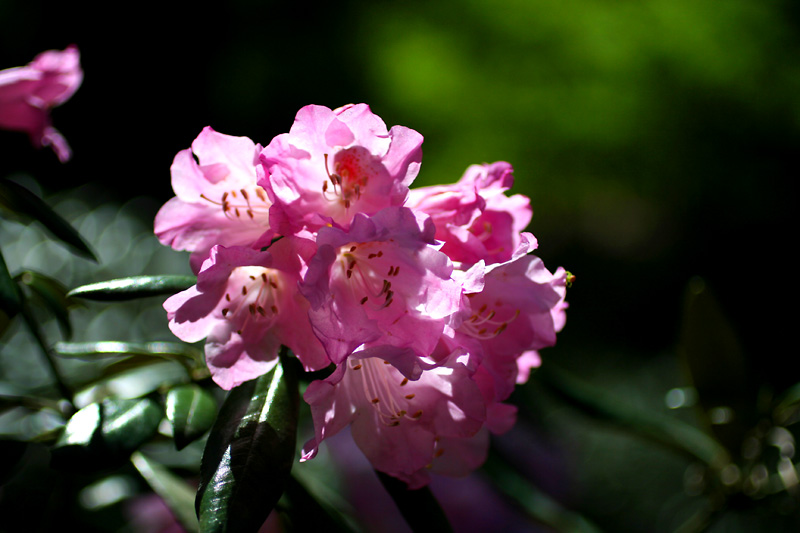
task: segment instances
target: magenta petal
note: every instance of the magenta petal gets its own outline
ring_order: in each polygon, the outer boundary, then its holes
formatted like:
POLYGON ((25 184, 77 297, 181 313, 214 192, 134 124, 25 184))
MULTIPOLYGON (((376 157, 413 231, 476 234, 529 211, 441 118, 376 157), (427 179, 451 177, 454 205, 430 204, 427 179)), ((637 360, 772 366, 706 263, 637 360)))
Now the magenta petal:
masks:
POLYGON ((73 44, 62 51, 51 50, 41 53, 28 65, 0 71, 0 128, 27 132, 34 146, 51 146, 61 162, 67 161, 72 155, 65 138, 50 125, 50 110, 63 103, 75 93, 81 84, 83 77, 78 49, 73 44))

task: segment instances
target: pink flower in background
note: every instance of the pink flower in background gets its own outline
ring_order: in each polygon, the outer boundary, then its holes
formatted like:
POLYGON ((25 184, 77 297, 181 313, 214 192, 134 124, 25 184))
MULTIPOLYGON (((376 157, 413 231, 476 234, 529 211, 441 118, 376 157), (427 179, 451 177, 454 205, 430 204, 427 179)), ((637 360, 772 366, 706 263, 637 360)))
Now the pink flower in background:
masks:
POLYGON ((454 184, 411 189, 405 206, 429 214, 436 224, 436 238, 444 242, 442 249, 453 261, 470 265, 482 260, 488 263, 508 261, 520 243, 520 234, 530 222, 532 215, 529 198, 520 194, 508 197, 504 194, 513 184, 513 170, 510 164, 505 162, 496 163, 470 166, 459 181, 454 184))
POLYGON ((348 232, 335 228, 321 228, 317 240, 318 250, 299 289, 311 303, 309 316, 315 332, 322 341, 331 360, 338 365, 348 357, 379 357, 390 361, 409 377, 417 378, 425 360, 433 352, 446 325, 454 314, 461 309, 461 286, 451 277, 452 265, 446 256, 432 246, 434 229, 428 217, 418 219, 411 210, 395 207, 384 209, 372 217, 357 214, 348 232))
POLYGON ((63 136, 51 125, 50 110, 68 100, 80 86, 84 75, 80 65, 79 51, 76 46, 70 45, 63 51, 51 50, 43 52, 26 66, 11 68, 0 71, 0 128, 26 132, 36 147, 51 146, 61 162, 69 161, 72 151, 63 136))
POLYGON ((187 343, 206 339, 205 351, 208 366, 215 382, 227 390, 267 372, 277 363, 278 350, 281 345, 288 346, 308 370, 318 370, 330 364, 321 345, 312 332, 307 317, 308 304, 295 288, 304 267, 301 256, 309 244, 297 238, 283 238, 264 252, 241 247, 228 248, 215 246, 199 272, 197 285, 171 297, 164 303, 173 333, 187 343))
POLYGON ((278 135, 263 150, 260 157, 266 174, 258 181, 269 193, 274 206, 271 212, 271 225, 283 234, 294 233, 304 226, 313 232, 330 222, 346 227, 356 213, 371 215, 386 207, 402 205, 411 183, 418 173, 422 155, 421 149, 422 135, 408 128, 396 125, 387 131, 386 125, 365 103, 331 110, 327 107, 312 105, 300 109, 289 133, 278 135))
POLYGON ((419 471, 429 466, 435 458, 451 453, 455 456, 466 451, 456 447, 450 449, 442 444, 442 439, 473 437, 481 428, 487 414, 479 388, 471 379, 468 371, 454 354, 439 366, 423 372, 418 380, 410 380, 399 372, 394 366, 379 358, 349 359, 338 366, 336 371, 327 380, 311 382, 304 396, 306 402, 310 404, 315 427, 315 437, 304 446, 301 461, 309 460, 316 455, 319 444, 326 438, 331 437, 350 424, 354 440, 375 468, 410 483, 411 489, 427 484, 427 478, 419 476, 419 471))
POLYGON ((257 147, 249 138, 224 135, 207 126, 194 141, 191 148, 179 152, 175 157, 171 169, 172 185, 176 195, 161 208, 155 219, 155 233, 161 242, 176 249, 194 252, 191 263, 196 271, 213 245, 262 247, 268 244, 273 234, 269 225, 269 208, 271 204, 266 193, 256 182, 257 147))

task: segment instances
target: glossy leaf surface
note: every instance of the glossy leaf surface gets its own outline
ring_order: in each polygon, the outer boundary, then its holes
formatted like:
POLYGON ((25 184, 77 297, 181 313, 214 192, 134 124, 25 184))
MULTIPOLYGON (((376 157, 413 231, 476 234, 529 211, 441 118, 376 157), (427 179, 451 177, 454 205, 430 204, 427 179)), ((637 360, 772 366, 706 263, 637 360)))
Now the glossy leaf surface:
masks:
POLYGON ((101 356, 121 355, 126 356, 136 355, 160 357, 166 359, 179 359, 202 360, 202 354, 198 349, 186 344, 174 342, 149 342, 145 343, 117 341, 99 341, 97 342, 83 342, 79 343, 65 342, 56 343, 54 347, 55 353, 63 357, 86 358, 92 359, 101 356))
POLYGON ((155 434, 163 415, 161 410, 156 403, 149 399, 122 400, 110 399, 99 403, 93 403, 74 414, 67 424, 62 435, 52 450, 53 462, 54 467, 72 470, 80 470, 84 468, 102 468, 115 465, 127 459, 130 454, 155 434))
POLYGON ((172 426, 175 444, 179 451, 201 436, 212 427, 216 416, 216 402, 210 393, 193 384, 189 384, 176 387, 170 390, 166 398, 166 415, 172 426))
POLYGON ((290 474, 295 452, 299 396, 294 361, 288 361, 282 355, 281 363, 268 373, 254 380, 246 382, 232 390, 223 404, 206 446, 201 466, 201 481, 196 500, 196 507, 202 531, 207 532, 257 531, 263 523, 283 493, 290 474))
POLYGON ((99 301, 123 301, 152 296, 169 295, 182 291, 196 284, 196 278, 192 276, 172 275, 162 275, 160 276, 137 276, 110 280, 86 285, 76 288, 69 292, 67 296, 99 301))

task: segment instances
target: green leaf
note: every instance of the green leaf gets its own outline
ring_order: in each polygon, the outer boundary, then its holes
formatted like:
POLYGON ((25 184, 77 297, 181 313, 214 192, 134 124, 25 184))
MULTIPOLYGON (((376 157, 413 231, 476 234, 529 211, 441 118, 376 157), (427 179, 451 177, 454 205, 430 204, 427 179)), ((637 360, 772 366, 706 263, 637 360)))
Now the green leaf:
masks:
POLYGON ((290 361, 282 354, 280 363, 270 372, 233 389, 223 404, 207 442, 201 465, 201 480, 196 501, 196 508, 203 532, 241 531, 257 531, 281 497, 290 474, 295 451, 299 398, 295 361, 290 361))
POLYGON ((9 439, 4 437, 0 439, 0 455, 3 459, 0 463, 0 486, 4 485, 16 472, 16 468, 28 448, 28 443, 22 441, 9 439))
POLYGON ((603 389, 585 382, 551 363, 541 367, 534 375, 536 379, 548 386, 549 389, 568 402, 580 408, 588 414, 619 424, 632 430, 637 434, 699 460, 713 468, 720 469, 729 463, 730 457, 726 449, 716 440, 700 430, 673 417, 656 412, 647 411, 629 404, 624 399, 608 393, 603 389))
POLYGON ((172 360, 189 360, 195 362, 200 362, 204 359, 202 353, 196 348, 190 345, 174 342, 149 342, 145 343, 112 341, 101 341, 97 342, 84 342, 80 343, 68 342, 55 343, 54 352, 62 357, 89 359, 105 356, 128 356, 137 355, 172 360))
POLYGON ((382 472, 376 470, 378 477, 392 498, 408 524, 414 532, 425 532, 430 531, 443 532, 452 532, 452 528, 440 505, 428 487, 414 490, 409 490, 406 483, 382 472))
POLYGON ((14 316, 20 311, 21 305, 21 297, 17 286, 10 275, 1 250, 0 252, 0 308, 9 318, 14 316))
POLYGON ((174 474, 161 464, 156 462, 137 451, 132 454, 131 459, 132 463, 155 493, 160 496, 175 517, 187 532, 192 533, 199 531, 199 524, 194 512, 194 504, 195 490, 182 479, 174 474))
POLYGON ((350 518, 344 515, 340 508, 312 494, 308 488, 296 476, 292 475, 289 480, 285 492, 278 505, 278 510, 281 514, 283 530, 289 533, 295 532, 322 531, 329 533, 340 533, 361 531, 350 518))
POLYGON ((67 423, 63 433, 52 450, 53 467, 79 471, 86 468, 100 469, 117 465, 126 460, 131 453, 154 435, 163 416, 163 412, 156 403, 149 399, 122 400, 118 399, 108 399, 100 403, 90 404, 74 414, 67 423))
POLYGON ((542 524, 552 527, 554 531, 560 531, 576 533, 599 533, 600 529, 578 513, 568 510, 550 496, 533 485, 527 480, 511 465, 506 462, 490 449, 490 454, 482 469, 496 487, 508 498, 520 505, 531 518, 542 524))
POLYGON ((62 409, 60 402, 45 398, 29 396, 9 395, 0 394, 0 413, 12 408, 21 407, 34 411, 38 411, 44 409, 48 409, 60 413, 62 409))
POLYGON ((212 427, 216 417, 216 402, 211 394, 195 384, 177 386, 168 392, 166 399, 166 416, 172 425, 174 441, 177 449, 180 450, 201 436, 212 427))
POLYGON ((66 296, 67 290, 65 286, 56 280, 45 275, 32 271, 23 271, 15 277, 17 281, 30 288, 42 303, 55 317, 58 322, 62 332, 65 337, 69 337, 73 334, 69 316, 68 308, 71 302, 66 296))
POLYGON ((734 328, 724 314, 722 308, 702 279, 694 278, 689 284, 686 295, 679 354, 690 374, 693 386, 697 391, 703 418, 711 428, 715 436, 731 451, 738 451, 746 435, 758 422, 763 415, 757 411, 758 389, 751 383, 744 351, 738 339, 734 328), (717 421, 711 414, 715 411, 721 414, 717 421))
POLYGON ((67 423, 61 436, 52 449, 52 468, 58 468, 80 470, 83 465, 92 456, 93 448, 92 444, 97 440, 95 436, 102 424, 100 404, 94 403, 83 408, 74 414, 67 423))
POLYGON ((98 262, 94 253, 88 245, 71 225, 47 205, 44 201, 22 186, 10 180, 0 180, 0 205, 19 215, 40 223, 55 237, 72 248, 72 251, 86 258, 98 262))
POLYGON ((110 280, 86 285, 76 288, 69 292, 67 296, 99 301, 122 301, 161 295, 170 295, 184 290, 196 284, 197 279, 193 276, 173 275, 162 275, 158 276, 139 276, 110 280))

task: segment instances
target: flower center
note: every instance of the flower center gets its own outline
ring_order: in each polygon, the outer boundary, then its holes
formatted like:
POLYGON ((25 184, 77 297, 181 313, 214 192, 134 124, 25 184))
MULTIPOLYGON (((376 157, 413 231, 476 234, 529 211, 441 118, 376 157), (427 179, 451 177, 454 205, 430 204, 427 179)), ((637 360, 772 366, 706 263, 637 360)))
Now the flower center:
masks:
POLYGON ((400 266, 392 264, 388 256, 383 249, 385 242, 367 242, 347 245, 340 249, 337 260, 339 274, 344 276, 355 300, 362 305, 370 304, 372 308, 377 310, 389 307, 394 299, 395 292, 392 288, 392 279, 400 273, 400 266))
POLYGON ((423 411, 412 404, 416 394, 408 392, 404 387, 409 383, 408 378, 401 377, 398 372, 392 370, 390 363, 377 358, 368 358, 357 360, 350 358, 348 362, 348 371, 353 373, 353 379, 360 380, 361 388, 367 401, 376 410, 379 420, 388 427, 399 426, 402 420, 415 421, 422 417, 423 411))
POLYGON ((237 324, 239 335, 251 320, 259 323, 259 328, 269 329, 277 319, 280 311, 278 305, 281 300, 286 285, 282 278, 280 271, 263 267, 248 266, 234 268, 229 283, 229 289, 224 295, 225 305, 221 311, 223 317, 237 324))
POLYGON ((325 168, 328 180, 324 181, 322 187, 323 196, 330 202, 337 202, 348 210, 352 203, 360 199, 368 184, 369 174, 367 166, 372 157, 363 147, 354 147, 337 153, 333 165, 333 172, 329 169, 328 154, 324 154, 325 168))
POLYGON ((248 188, 232 189, 223 193, 218 201, 209 198, 203 194, 199 195, 202 199, 210 203, 221 207, 225 217, 230 219, 249 220, 257 222, 263 221, 268 217, 269 209, 271 204, 263 188, 257 185, 254 185, 248 188))

